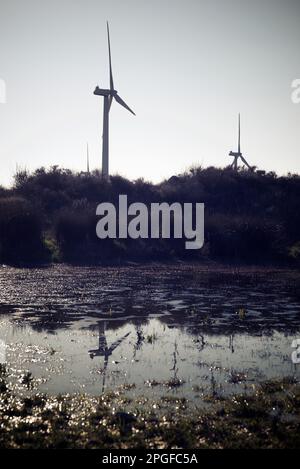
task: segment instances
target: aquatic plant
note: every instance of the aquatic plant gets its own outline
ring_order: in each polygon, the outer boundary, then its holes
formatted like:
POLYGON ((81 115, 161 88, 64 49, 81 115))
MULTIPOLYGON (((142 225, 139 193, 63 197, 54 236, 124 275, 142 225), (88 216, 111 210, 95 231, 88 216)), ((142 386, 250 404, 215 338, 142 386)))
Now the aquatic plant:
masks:
POLYGON ((7 384, 5 380, 6 379, 1 378, 0 381, 0 394, 3 393, 5 393, 7 390, 8 389, 7 384))
POLYGON ((2 377, 7 374, 7 368, 5 364, 4 363, 0 363, 0 376, 2 377))
POLYGON ((146 339, 147 343, 152 344, 158 339, 158 338, 157 334, 153 332, 152 334, 148 335, 147 335, 146 339))
POLYGON ((21 383, 27 386, 28 387, 32 384, 33 378, 32 374, 31 372, 27 372, 22 376, 21 381, 21 383))
POLYGON ((236 314, 238 315, 239 319, 244 320, 246 317, 247 312, 245 308, 242 308, 238 309, 238 310, 236 314))
POLYGON ((210 410, 197 410, 189 411, 187 401, 178 401, 175 397, 167 396, 151 406, 151 410, 139 409, 133 413, 128 412, 120 396, 110 393, 97 398, 85 395, 47 396, 38 395, 28 398, 22 398, 6 392, 0 394, 0 448, 98 448, 109 449, 150 448, 154 449, 191 448, 242 448, 246 449, 271 448, 299 448, 300 444, 299 426, 300 422, 300 385, 288 379, 255 386, 252 395, 236 395, 230 398, 214 399, 211 395, 210 410))

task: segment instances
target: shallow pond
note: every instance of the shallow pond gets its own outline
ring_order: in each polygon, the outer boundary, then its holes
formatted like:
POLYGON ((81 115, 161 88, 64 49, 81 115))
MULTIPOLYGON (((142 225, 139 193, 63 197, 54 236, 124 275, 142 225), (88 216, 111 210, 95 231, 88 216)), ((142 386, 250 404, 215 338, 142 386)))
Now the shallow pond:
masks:
POLYGON ((56 266, 43 269, 18 269, 7 267, 0 268, 0 338, 6 345, 6 361, 10 374, 11 385, 20 393, 33 392, 62 393, 85 392, 96 395, 106 391, 125 391, 132 400, 142 397, 185 398, 199 406, 207 395, 227 395, 233 392, 250 391, 253 384, 261 380, 286 376, 300 377, 300 365, 292 364, 292 340, 300 338, 300 276, 296 272, 244 269, 207 269, 197 266, 180 264, 99 268, 87 267, 56 266), (32 374, 33 380, 24 380, 25 370, 32 374))

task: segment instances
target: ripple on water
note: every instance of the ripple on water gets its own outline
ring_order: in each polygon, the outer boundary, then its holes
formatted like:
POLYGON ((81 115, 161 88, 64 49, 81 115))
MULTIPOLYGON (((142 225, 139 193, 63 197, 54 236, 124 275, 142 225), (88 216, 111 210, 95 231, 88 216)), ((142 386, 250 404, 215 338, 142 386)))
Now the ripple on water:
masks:
POLYGON ((17 386, 20 393, 37 391, 54 393, 83 391, 96 395, 106 390, 126 387, 128 394, 150 396, 167 394, 185 397, 196 402, 206 393, 228 394, 251 386, 252 381, 293 374, 299 375, 299 369, 292 364, 290 357, 292 338, 299 338, 300 320, 300 299, 290 292, 291 276, 296 283, 295 274, 262 274, 255 276, 199 272, 193 268, 162 266, 158 278, 157 268, 79 268, 67 266, 57 266, 47 269, 24 270, 0 267, 0 336, 7 344, 7 361, 12 373, 12 385, 17 386), (29 389, 21 382, 23 372, 30 372, 34 378, 29 389))

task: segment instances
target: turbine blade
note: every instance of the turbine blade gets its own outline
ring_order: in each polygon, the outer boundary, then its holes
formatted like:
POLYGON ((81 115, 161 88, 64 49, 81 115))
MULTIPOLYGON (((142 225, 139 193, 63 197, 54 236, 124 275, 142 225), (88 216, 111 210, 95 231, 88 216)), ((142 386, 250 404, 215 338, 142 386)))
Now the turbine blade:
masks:
POLYGON ((135 114, 124 101, 120 98, 118 94, 115 94, 114 97, 117 102, 126 109, 134 115, 135 115, 135 114))
POLYGON ((107 21, 107 30, 108 40, 109 58, 109 64, 110 82, 110 88, 112 92, 114 89, 113 75, 112 70, 111 52, 110 38, 109 25, 107 21))
POLYGON ((110 96, 109 99, 109 112, 112 104, 113 98, 113 96, 110 96))
POLYGON ((252 167, 251 167, 243 156, 241 156, 241 159, 246 166, 251 170, 252 170, 252 167))
POLYGON ((238 153, 242 152, 239 150, 241 150, 240 139, 241 135, 240 128, 240 115, 239 113, 238 128, 238 153))

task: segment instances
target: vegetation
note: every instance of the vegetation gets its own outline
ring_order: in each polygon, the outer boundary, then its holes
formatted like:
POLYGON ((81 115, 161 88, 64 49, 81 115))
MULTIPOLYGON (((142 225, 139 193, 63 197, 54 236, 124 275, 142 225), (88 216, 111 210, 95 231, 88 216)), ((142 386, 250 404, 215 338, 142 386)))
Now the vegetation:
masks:
POLYGON ((20 171, 16 174, 13 187, 9 189, 0 188, 0 262, 15 264, 19 263, 74 262, 91 263, 174 259, 205 260, 209 259, 231 262, 299 264, 300 254, 300 176, 290 174, 285 177, 277 177, 275 173, 253 173, 246 171, 235 172, 228 168, 193 168, 188 172, 155 185, 140 179, 132 182, 119 176, 112 176, 109 182, 103 180, 100 173, 96 171, 90 174, 72 172, 55 166, 48 170, 41 168, 32 173, 20 171), (173 239, 169 240, 98 240, 95 230, 97 219, 95 214, 97 205, 103 201, 118 203, 118 194, 127 194, 129 203, 138 201, 148 204, 152 202, 205 202, 205 245, 203 249, 190 251, 184 250, 184 240, 173 239))
POLYGON ((270 381, 256 386, 252 395, 238 395, 227 399, 212 395, 207 397, 211 410, 188 411, 186 399, 163 398, 147 411, 144 406, 131 413, 127 413, 128 399, 112 393, 96 397, 90 397, 86 395, 47 396, 38 394, 31 397, 16 397, 5 385, 0 386, 0 448, 56 448, 107 448, 111 449, 142 448, 164 449, 179 448, 300 448, 300 389, 299 384, 292 379, 286 379, 279 381, 270 381))

